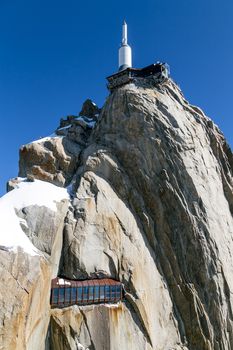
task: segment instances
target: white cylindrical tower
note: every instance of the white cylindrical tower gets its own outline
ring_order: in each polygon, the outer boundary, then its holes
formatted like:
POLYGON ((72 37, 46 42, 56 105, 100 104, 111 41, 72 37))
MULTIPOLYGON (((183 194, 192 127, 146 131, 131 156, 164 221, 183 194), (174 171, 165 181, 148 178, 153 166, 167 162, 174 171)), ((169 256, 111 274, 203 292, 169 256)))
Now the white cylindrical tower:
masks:
POLYGON ((119 71, 123 70, 129 67, 132 67, 132 52, 131 48, 127 43, 127 25, 125 21, 124 21, 123 25, 122 36, 122 42, 121 46, 119 50, 119 71))

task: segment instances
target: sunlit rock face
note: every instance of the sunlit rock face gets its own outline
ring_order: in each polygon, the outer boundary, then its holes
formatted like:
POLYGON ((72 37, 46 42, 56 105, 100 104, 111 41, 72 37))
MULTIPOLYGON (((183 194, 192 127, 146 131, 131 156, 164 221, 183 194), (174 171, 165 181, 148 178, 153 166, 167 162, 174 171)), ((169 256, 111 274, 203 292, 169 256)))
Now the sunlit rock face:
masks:
MULTIPOLYGON (((125 304, 131 314, 131 322, 127 321, 128 326, 138 324, 138 335, 142 331, 144 338, 144 344, 134 348, 172 349, 186 346, 190 349, 233 349, 231 308, 233 287, 232 242, 233 233, 232 224, 232 154, 217 127, 197 108, 188 104, 175 84, 169 81, 158 87, 128 85, 115 91, 108 99, 103 109, 100 120, 91 136, 89 144, 83 154, 82 165, 78 170, 73 186, 75 193, 72 211, 68 214, 64 232, 64 240, 60 273, 70 278, 85 278, 100 274, 110 275, 122 281, 128 293, 125 304), (137 320, 132 316, 136 314, 137 320)), ((96 324, 93 331, 99 326, 99 332, 103 332, 101 325, 96 324)), ((122 328, 126 321, 123 316, 122 328)))
MULTIPOLYGON (((61 119, 59 127, 56 129, 55 133, 47 137, 35 141, 26 145, 23 145, 20 149, 19 174, 20 177, 27 177, 31 179, 37 179, 49 182, 58 186, 63 187, 68 186, 79 165, 79 161, 82 150, 87 146, 88 139, 97 120, 100 112, 100 109, 88 99, 84 104, 80 116, 69 116, 65 119, 61 119)), ((12 181, 8 181, 8 187, 9 191, 12 187, 12 181)))
MULTIPOLYGON (((199 108, 190 105, 184 98, 179 88, 170 80, 154 87, 147 79, 119 88, 109 96, 95 125, 89 126, 83 144, 78 131, 75 139, 71 126, 66 125, 57 133, 63 136, 58 140, 43 140, 40 146, 27 145, 21 163, 20 174, 54 183, 60 186, 69 186, 70 200, 69 209, 62 201, 57 207, 58 219, 51 248, 50 233, 43 232, 43 219, 49 215, 42 212, 33 227, 34 209, 30 208, 29 230, 24 228, 25 233, 44 256, 52 252, 46 263, 51 272, 40 285, 33 279, 32 286, 46 295, 46 302, 41 302, 39 310, 49 311, 41 323, 44 327, 40 333, 40 344, 33 343, 33 349, 72 350, 76 349, 103 350, 153 350, 233 350, 233 318, 232 314, 233 270, 232 258, 233 246, 233 191, 233 160, 232 153, 219 129, 199 108), (126 292, 124 302, 114 305, 73 306, 62 309, 49 309, 50 278, 58 271, 58 275, 72 279, 81 279, 110 277, 122 281, 126 292), (34 173, 33 155, 39 153, 36 163, 46 173, 46 179, 34 173), (71 142, 73 147, 71 157, 63 147, 71 142), (50 171, 48 159, 52 158, 53 170, 50 171), (64 150, 66 163, 61 162, 64 150), (58 173, 61 180, 57 181, 58 173)), ((23 329, 20 336, 23 349, 30 349, 31 344, 23 329)), ((28 333, 37 332, 36 317, 28 333)), ((27 210, 17 212, 21 219, 26 220, 27 210)), ((16 290, 14 304, 19 304, 20 295, 16 290)), ((44 274, 37 269, 39 278, 44 274)), ((13 254, 5 250, 3 254, 13 254)), ((42 319, 38 312, 38 321, 42 319)), ((2 321, 2 328, 7 332, 2 321)))

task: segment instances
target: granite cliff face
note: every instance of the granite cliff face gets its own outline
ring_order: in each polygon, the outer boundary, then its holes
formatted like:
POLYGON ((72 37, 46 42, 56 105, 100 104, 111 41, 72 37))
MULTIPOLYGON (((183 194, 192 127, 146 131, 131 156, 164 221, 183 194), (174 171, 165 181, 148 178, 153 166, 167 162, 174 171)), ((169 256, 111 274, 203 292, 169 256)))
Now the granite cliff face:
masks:
MULTIPOLYGON (((1 287, 0 302, 4 307, 0 313, 1 342, 0 349, 49 349, 132 350, 152 349, 161 350, 233 350, 233 190, 233 160, 232 153, 219 129, 199 108, 190 105, 184 98, 179 88, 170 80, 156 86, 145 80, 119 88, 109 96, 101 112, 88 102, 83 109, 80 117, 70 117, 62 122, 55 135, 24 146, 20 150, 20 177, 28 177, 32 184, 42 180, 57 186, 68 188, 69 196, 56 201, 57 210, 46 209, 46 206, 21 204, 16 213, 21 221, 21 228, 37 249, 37 256, 32 256, 21 248, 13 249, 4 247, 0 250, 1 274, 7 277, 5 284, 1 287), (125 302, 116 305, 77 306, 50 310, 49 305, 50 280, 57 275, 73 279, 83 279, 109 276, 123 282, 126 292, 125 302), (7 296, 8 282, 12 285, 12 298, 7 296)), ((10 182, 8 186, 14 194, 21 179, 10 182)))

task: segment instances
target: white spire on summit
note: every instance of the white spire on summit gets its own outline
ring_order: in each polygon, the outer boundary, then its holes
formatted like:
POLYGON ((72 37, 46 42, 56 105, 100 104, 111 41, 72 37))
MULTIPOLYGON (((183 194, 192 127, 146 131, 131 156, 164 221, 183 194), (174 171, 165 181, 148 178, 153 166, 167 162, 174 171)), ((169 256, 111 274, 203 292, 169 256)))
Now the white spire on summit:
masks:
POLYGON ((123 24, 122 35, 122 42, 121 46, 119 50, 119 71, 123 70, 129 67, 132 67, 132 53, 131 48, 127 43, 127 24, 125 20, 124 20, 123 24))
POLYGON ((127 45, 127 24, 125 20, 124 20, 123 24, 122 37, 122 45, 127 45))

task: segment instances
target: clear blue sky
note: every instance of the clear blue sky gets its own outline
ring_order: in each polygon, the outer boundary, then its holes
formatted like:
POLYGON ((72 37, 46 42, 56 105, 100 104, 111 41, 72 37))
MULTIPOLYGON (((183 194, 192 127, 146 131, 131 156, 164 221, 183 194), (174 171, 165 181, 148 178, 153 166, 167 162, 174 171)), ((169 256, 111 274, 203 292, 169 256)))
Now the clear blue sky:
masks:
POLYGON ((129 27, 129 40, 133 50, 133 62, 135 67, 142 67, 158 60, 168 62, 171 68, 171 76, 181 87, 187 99, 193 104, 200 106, 220 127, 232 146, 233 121, 232 114, 233 92, 232 86, 233 80, 233 0, 154 0, 135 1, 120 0, 116 1, 40 0, 0 0, 0 105, 1 127, 0 150, 0 196, 5 190, 5 184, 8 178, 17 176, 18 168, 18 150, 21 145, 43 136, 51 134, 58 125, 60 117, 70 114, 77 114, 80 110, 83 101, 87 98, 92 98, 98 105, 102 105, 107 95, 105 77, 117 70, 117 52, 121 38, 121 24, 125 17, 129 27))

